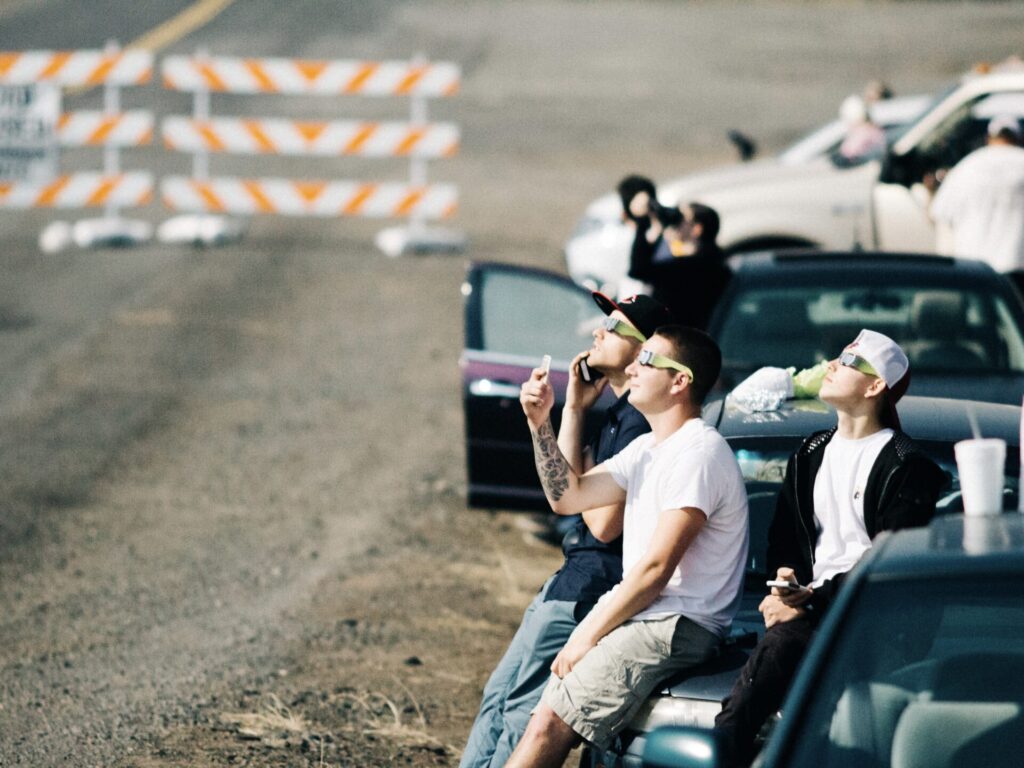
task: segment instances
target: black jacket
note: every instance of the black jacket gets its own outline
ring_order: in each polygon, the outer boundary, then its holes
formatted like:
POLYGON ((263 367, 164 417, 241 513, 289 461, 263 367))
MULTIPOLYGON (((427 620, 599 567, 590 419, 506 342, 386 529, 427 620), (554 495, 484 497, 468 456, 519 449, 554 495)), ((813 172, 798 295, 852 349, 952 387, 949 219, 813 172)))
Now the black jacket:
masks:
POLYGON ((705 329, 715 306, 731 278, 731 271, 726 263, 725 255, 714 243, 702 245, 698 253, 689 256, 657 259, 656 254, 669 247, 660 235, 653 243, 647 241, 646 233, 650 225, 648 218, 637 221, 637 230, 631 252, 629 276, 652 285, 652 297, 666 305, 677 323, 705 329))
MULTIPOLYGON (((905 433, 897 431, 880 453, 868 477, 863 506, 866 530, 871 540, 882 531, 926 525, 933 516, 939 493, 949 480, 948 475, 920 451, 905 433)), ((767 561, 769 578, 774 578, 777 567, 792 567, 800 584, 809 584, 813 578, 814 553, 817 540, 813 501, 814 482, 822 463, 825 448, 837 430, 833 429, 812 434, 790 458, 769 531, 767 561)), ((846 574, 840 574, 816 588, 808 606, 813 613, 820 615, 832 601, 846 574)))

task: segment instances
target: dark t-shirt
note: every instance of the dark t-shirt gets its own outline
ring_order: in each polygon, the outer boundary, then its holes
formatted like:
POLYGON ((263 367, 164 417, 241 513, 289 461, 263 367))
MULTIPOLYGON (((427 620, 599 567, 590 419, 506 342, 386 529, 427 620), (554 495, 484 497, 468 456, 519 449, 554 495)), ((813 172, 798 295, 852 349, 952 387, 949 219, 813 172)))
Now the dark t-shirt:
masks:
MULTIPOLYGON (((622 536, 608 543, 601 542, 591 532, 579 515, 576 524, 564 537, 562 545, 565 562, 554 578, 545 596, 545 601, 554 600, 579 602, 578 618, 582 618, 599 597, 622 580, 622 536)), ((650 427, 646 420, 628 401, 626 392, 607 410, 607 418, 596 439, 590 444, 591 454, 596 465, 614 456, 637 437, 650 431, 650 427)))

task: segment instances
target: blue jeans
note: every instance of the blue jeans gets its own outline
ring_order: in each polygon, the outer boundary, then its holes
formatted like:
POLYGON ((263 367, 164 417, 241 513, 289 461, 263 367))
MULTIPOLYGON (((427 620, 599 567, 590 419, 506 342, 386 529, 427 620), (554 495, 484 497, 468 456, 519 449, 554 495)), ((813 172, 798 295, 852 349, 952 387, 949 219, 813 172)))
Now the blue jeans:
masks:
POLYGON ((497 768, 505 764, 525 730, 532 711, 539 701, 550 674, 550 665, 577 625, 574 615, 575 601, 543 601, 551 582, 550 578, 525 611, 521 624, 503 657, 491 675, 484 689, 480 710, 475 721, 460 763, 460 768, 497 768))

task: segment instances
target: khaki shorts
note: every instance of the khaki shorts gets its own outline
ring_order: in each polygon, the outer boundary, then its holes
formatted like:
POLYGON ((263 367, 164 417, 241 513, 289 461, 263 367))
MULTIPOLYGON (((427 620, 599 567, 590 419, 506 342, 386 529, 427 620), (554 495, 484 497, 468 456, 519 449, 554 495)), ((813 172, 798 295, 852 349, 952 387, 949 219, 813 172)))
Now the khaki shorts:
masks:
POLYGON ((601 750, 607 748, 613 736, 626 725, 657 686, 674 673, 702 663, 713 655, 720 642, 718 637, 685 617, 675 616, 668 618, 627 622, 611 632, 586 654, 564 678, 551 677, 542 695, 542 701, 578 734, 601 750))

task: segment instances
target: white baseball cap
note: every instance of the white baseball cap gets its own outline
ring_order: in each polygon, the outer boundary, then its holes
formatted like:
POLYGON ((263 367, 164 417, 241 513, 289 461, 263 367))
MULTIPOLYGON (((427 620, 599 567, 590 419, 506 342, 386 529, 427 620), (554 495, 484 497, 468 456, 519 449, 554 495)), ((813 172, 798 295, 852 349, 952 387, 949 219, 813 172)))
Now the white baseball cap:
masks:
POLYGON ((906 392, 910 382, 909 361, 900 346, 890 338, 876 331, 863 329, 852 343, 843 350, 851 352, 868 363, 885 383, 884 403, 881 419, 883 424, 897 430, 901 428, 900 421, 895 405, 906 392))
POLYGON ((887 336, 875 331, 863 329, 852 343, 848 345, 845 349, 853 352, 871 365, 890 390, 897 388, 909 371, 909 362, 906 355, 899 345, 887 336))
POLYGON ((1011 133, 1019 139, 1021 136, 1021 128, 1019 119, 1015 116, 1010 114, 1002 114, 992 118, 989 122, 987 128, 988 135, 991 137, 997 137, 1001 132, 1007 131, 1011 133))

